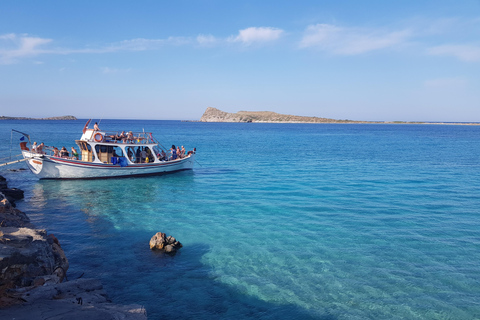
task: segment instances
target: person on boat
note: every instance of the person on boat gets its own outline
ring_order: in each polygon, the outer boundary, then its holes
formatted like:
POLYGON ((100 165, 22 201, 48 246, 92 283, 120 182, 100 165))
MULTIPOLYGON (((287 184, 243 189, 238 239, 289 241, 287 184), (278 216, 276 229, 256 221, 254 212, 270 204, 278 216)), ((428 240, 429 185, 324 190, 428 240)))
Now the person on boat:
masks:
POLYGON ((184 146, 182 146, 180 152, 180 158, 184 158, 185 157, 185 153, 187 151, 185 150, 184 146))
POLYGON ((120 135, 118 135, 116 139, 118 140, 122 140, 126 138, 126 136, 125 131, 122 131, 120 135))
POLYGON ((57 157, 61 156, 60 155, 59 151, 57 147, 53 147, 54 154, 53 155, 53 156, 57 157))
POLYGON ((154 160, 152 153, 150 149, 151 148, 145 147, 146 151, 146 156, 147 162, 153 162, 154 160))
POLYGON ((181 147, 177 146, 176 151, 177 158, 181 158, 181 153, 180 148, 181 147))
POLYGON ((129 131, 129 132, 126 137, 124 141, 123 142, 135 141, 134 140, 134 139, 132 131, 129 131))
POLYGON ((32 152, 36 152, 37 146, 37 142, 34 142, 32 146, 32 152))
POLYGON ((74 147, 71 147, 71 151, 72 157, 76 159, 77 161, 79 158, 79 157, 78 153, 74 147))
POLYGON ((175 145, 172 145, 171 149, 170 150, 171 155, 169 159, 169 160, 173 160, 177 159, 177 153, 175 145))
POLYGON ((167 158, 165 151, 162 149, 160 153, 156 156, 158 157, 160 161, 164 161, 168 159, 167 158))
POLYGON ((63 157, 68 157, 69 155, 69 154, 66 148, 65 147, 61 147, 63 148, 60 150, 60 156, 63 157))
POLYGON ((41 144, 37 146, 36 151, 36 152, 40 154, 44 154, 45 152, 43 151, 44 145, 43 141, 41 144))
POLYGON ((94 131, 100 131, 100 130, 99 126, 97 122, 95 122, 94 127, 94 131))
POLYGON ((141 163, 145 163, 147 158, 147 153, 145 149, 145 148, 146 147, 142 148, 142 150, 140 154, 141 158, 141 163))
POLYGON ((129 160, 133 162, 133 152, 131 147, 128 147, 127 155, 128 155, 129 160))
POLYGON ((141 159, 141 150, 139 146, 136 151, 135 156, 136 156, 135 163, 140 163, 141 159))

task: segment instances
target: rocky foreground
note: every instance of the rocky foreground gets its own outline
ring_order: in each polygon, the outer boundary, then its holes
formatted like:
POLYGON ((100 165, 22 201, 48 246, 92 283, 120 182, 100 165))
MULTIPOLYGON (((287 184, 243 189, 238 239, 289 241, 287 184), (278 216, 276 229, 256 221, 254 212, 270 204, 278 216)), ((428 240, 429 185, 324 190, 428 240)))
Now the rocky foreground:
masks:
POLYGON ((33 226, 26 214, 14 207, 14 201, 24 194, 17 189, 6 198, 3 192, 8 193, 7 181, 0 175, 0 319, 82 319, 97 320, 119 319, 134 320, 147 319, 145 308, 139 305, 118 305, 111 303, 99 279, 80 279, 66 281, 69 263, 59 241, 55 236, 33 226))

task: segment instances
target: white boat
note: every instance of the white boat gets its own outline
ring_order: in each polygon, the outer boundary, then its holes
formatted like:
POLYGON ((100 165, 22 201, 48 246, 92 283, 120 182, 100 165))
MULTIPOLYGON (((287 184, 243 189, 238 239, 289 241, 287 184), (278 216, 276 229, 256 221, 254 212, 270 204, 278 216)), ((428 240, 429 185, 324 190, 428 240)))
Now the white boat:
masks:
POLYGON ((29 135, 21 132, 28 140, 20 143, 22 154, 30 170, 41 179, 84 179, 154 175, 162 174, 185 170, 193 169, 196 149, 175 156, 176 152, 168 155, 166 150, 160 147, 158 142, 154 139, 151 132, 129 132, 125 134, 117 132, 109 132, 88 128, 89 119, 84 127, 81 139, 75 141, 80 150, 76 156, 71 154, 55 154, 53 147, 47 147, 39 148, 31 145, 29 135), (26 144, 29 143, 30 149, 26 144))

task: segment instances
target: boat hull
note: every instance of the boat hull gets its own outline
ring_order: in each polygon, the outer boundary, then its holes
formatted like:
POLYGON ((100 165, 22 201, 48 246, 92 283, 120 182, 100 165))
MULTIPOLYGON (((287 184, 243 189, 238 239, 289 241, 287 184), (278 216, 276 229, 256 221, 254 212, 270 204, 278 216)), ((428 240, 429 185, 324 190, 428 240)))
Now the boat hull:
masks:
POLYGON ((174 172, 193 169, 195 153, 185 158, 169 161, 163 161, 150 163, 132 164, 123 167, 117 164, 108 164, 87 162, 50 156, 46 155, 41 155, 27 151, 23 151, 23 156, 27 158, 26 162, 30 170, 41 179, 91 179, 102 178, 125 177, 155 175, 164 174, 174 172))

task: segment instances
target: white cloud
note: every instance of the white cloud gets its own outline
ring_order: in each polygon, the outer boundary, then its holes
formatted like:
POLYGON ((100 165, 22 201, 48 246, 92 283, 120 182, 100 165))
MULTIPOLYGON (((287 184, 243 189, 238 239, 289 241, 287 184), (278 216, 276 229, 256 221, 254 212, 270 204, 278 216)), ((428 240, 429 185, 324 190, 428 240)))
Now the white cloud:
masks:
POLYGON ((196 39, 197 43, 203 46, 210 46, 216 44, 218 41, 219 40, 212 35, 206 35, 200 34, 202 35, 198 35, 196 39))
POLYGON ((101 47, 93 48, 74 49, 64 48, 57 48, 43 49, 44 46, 54 41, 49 39, 34 37, 30 37, 26 35, 6 34, 0 36, 0 64, 9 64, 16 63, 20 58, 36 56, 42 54, 55 54, 59 55, 78 54, 97 54, 124 51, 136 51, 157 50, 166 45, 183 45, 193 43, 193 39, 182 37, 171 37, 164 39, 148 39, 140 38, 122 41, 101 47))
POLYGON ((452 56, 457 58, 460 60, 468 62, 473 62, 480 61, 480 46, 476 45, 442 45, 440 46, 432 47, 427 50, 428 54, 432 55, 447 56, 452 56))
POLYGON ((139 51, 154 50, 166 45, 182 45, 191 43, 193 41, 189 38, 181 37, 169 37, 165 39, 148 39, 140 38, 129 40, 125 40, 117 44, 107 47, 108 48, 113 51, 139 51))
POLYGON ((275 28, 269 27, 251 27, 244 29, 240 30, 238 35, 229 37, 227 41, 234 42, 239 42, 248 45, 255 43, 261 43, 268 42, 276 40, 280 38, 284 32, 282 29, 275 28))
POLYGON ((127 73, 129 72, 133 69, 129 68, 125 69, 112 68, 106 67, 101 68, 101 70, 102 74, 110 74, 127 73))
POLYGON ((356 28, 348 28, 325 24, 317 24, 308 26, 300 42, 300 47, 303 48, 315 47, 333 54, 346 55, 355 55, 377 50, 394 47, 405 43, 411 35, 410 30, 390 31, 378 30, 374 29, 356 28))
POLYGON ((46 50, 39 48, 53 41, 52 39, 48 39, 36 37, 31 37, 27 35, 6 34, 4 35, 0 35, 0 64, 9 64, 14 63, 20 58, 30 56, 35 56, 41 54, 46 50))

